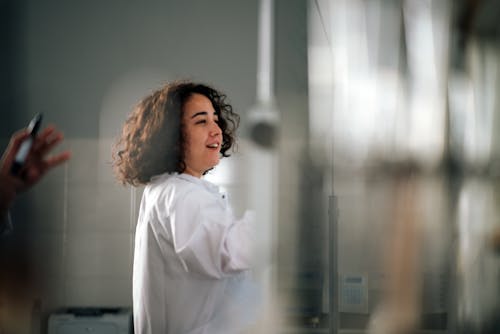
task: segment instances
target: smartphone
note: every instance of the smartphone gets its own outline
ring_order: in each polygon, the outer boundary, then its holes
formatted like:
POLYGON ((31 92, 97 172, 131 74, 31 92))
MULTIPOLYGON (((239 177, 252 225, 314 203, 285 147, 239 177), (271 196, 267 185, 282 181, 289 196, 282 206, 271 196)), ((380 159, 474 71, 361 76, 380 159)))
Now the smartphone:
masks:
POLYGON ((15 175, 17 176, 19 172, 24 166, 30 150, 34 142, 41 125, 42 119, 42 114, 38 114, 33 117, 28 126, 27 131, 29 132, 30 136, 25 139, 22 143, 15 157, 11 167, 11 174, 15 175))

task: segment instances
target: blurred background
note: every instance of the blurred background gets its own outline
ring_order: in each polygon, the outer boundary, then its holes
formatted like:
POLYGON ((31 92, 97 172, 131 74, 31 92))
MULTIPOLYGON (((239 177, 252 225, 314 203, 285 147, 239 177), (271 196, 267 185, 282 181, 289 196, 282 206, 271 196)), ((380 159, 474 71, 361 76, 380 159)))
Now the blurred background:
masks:
POLYGON ((500 67, 500 0, 268 0, 256 1, 203 0, 130 2, 110 1, 0 0, 0 114, 0 143, 3 150, 13 132, 25 126, 36 113, 43 112, 45 124, 54 123, 66 134, 63 146, 74 153, 68 164, 51 172, 38 186, 19 197, 11 212, 15 231, 1 240, 0 323, 6 333, 60 333, 55 312, 106 322, 131 308, 131 275, 135 226, 142 189, 121 186, 114 180, 111 168, 111 147, 126 117, 140 98, 170 79, 192 79, 213 85, 225 92, 242 118, 238 150, 207 177, 229 193, 237 215, 249 207, 257 209, 261 231, 272 243, 267 253, 269 265, 262 275, 270 306, 261 330, 268 333, 499 333, 500 303, 499 209, 500 108, 498 99, 500 67))

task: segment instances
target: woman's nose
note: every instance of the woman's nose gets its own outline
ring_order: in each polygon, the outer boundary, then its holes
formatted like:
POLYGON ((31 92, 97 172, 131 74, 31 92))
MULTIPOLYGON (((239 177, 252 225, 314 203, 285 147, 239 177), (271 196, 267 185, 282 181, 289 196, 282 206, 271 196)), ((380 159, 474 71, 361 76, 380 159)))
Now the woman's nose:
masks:
POLYGON ((213 137, 214 136, 220 135, 222 132, 222 131, 217 122, 213 122, 212 125, 213 123, 210 133, 213 137))

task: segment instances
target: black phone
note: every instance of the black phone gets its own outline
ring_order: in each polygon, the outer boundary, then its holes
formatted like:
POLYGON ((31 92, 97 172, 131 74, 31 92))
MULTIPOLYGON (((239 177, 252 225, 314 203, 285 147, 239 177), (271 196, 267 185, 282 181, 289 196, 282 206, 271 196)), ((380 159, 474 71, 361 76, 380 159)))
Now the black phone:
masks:
POLYGON ((38 114, 33 117, 28 126, 27 130, 31 136, 28 137, 22 142, 13 162, 11 168, 11 174, 15 175, 17 176, 19 172, 24 166, 30 150, 33 144, 37 134, 40 128, 42 120, 42 114, 38 114))

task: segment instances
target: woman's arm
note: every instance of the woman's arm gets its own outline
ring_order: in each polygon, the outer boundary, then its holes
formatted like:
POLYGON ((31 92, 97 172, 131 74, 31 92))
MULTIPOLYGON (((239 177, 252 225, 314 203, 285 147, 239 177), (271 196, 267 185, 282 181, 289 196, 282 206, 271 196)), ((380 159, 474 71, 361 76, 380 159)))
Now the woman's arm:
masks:
POLYGON ((228 275, 252 268, 255 239, 253 214, 246 214, 240 219, 235 219, 230 210, 226 208, 211 195, 197 192, 191 192, 178 200, 171 212, 170 221, 173 237, 174 248, 187 270, 218 279, 228 275))

